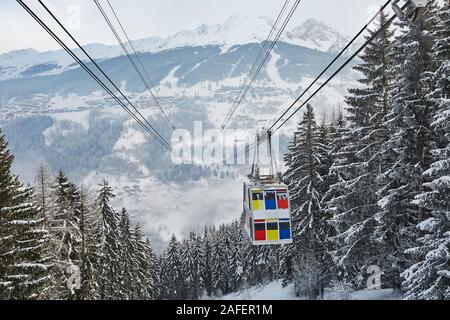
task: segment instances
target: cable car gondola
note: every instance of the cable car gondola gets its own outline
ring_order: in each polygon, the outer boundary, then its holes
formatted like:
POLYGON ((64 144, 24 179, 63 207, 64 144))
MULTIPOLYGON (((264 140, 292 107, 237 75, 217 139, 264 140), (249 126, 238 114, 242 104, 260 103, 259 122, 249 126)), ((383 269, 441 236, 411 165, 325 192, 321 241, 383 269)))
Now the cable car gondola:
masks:
POLYGON ((288 186, 280 182, 272 152, 271 134, 264 130, 257 132, 255 153, 251 172, 248 182, 244 182, 243 195, 243 202, 245 218, 245 229, 251 240, 254 245, 269 245, 292 244, 291 212, 288 186), (261 170, 259 152, 261 143, 267 141, 267 149, 270 160, 270 172, 264 176, 261 170))

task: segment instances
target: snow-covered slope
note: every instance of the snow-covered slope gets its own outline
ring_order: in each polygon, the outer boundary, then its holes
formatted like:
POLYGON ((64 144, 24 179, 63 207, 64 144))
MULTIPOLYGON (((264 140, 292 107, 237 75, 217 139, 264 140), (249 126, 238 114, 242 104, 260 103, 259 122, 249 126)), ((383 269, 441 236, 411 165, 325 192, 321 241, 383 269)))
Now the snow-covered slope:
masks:
MULTIPOLYGON (((194 30, 180 32, 166 38, 154 37, 138 40, 133 43, 139 52, 159 52, 170 49, 184 47, 219 45, 224 53, 234 46, 252 43, 259 43, 265 40, 274 22, 268 17, 249 17, 236 14, 220 24, 210 25, 202 25, 194 30)), ((63 72, 76 66, 71 58, 62 50, 43 52, 38 52, 31 49, 10 52, 0 55, 0 80, 56 74, 63 72)), ((290 25, 279 40, 286 43, 326 52, 335 53, 344 46, 348 39, 332 28, 323 23, 313 19, 310 19, 299 25, 290 25)), ((107 59, 123 55, 121 47, 113 45, 111 46, 96 43, 86 45, 85 49, 96 59, 107 59)), ((81 58, 87 60, 79 50, 75 50, 81 58)))
MULTIPOLYGON (((221 297, 222 300, 295 300, 300 299, 295 296, 293 284, 283 288, 281 281, 275 281, 266 285, 253 287, 221 297)), ((327 290, 324 299, 327 300, 398 300, 402 299, 402 295, 392 289, 387 289, 375 290, 368 289, 364 290, 347 292, 336 290, 327 290)))
POLYGON ((293 285, 290 285, 284 288, 283 287, 281 281, 275 281, 266 285, 253 287, 234 293, 223 296, 220 300, 298 300, 296 299, 293 285))

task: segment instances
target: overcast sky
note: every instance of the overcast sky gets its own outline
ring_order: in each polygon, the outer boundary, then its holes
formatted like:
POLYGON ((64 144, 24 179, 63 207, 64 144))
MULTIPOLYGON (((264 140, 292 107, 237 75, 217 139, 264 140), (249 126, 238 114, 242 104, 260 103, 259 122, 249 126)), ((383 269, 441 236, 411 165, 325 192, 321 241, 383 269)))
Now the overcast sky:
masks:
MULTIPOLYGON (((275 19, 285 0, 110 0, 127 30, 131 38, 136 39, 152 36, 160 36, 165 37, 182 30, 191 30, 202 24, 214 24, 221 23, 234 14, 239 13, 246 16, 267 16, 275 19)), ((295 14, 290 23, 290 27, 297 25, 309 18, 314 18, 325 22, 340 32, 346 35, 352 35, 356 33, 379 6, 383 4, 386 0, 302 0, 295 14)), ((0 53, 23 48, 34 48, 40 51, 59 48, 57 44, 50 38, 14 0, 0 0, 0 53)), ((110 32, 92 0, 44 0, 71 30, 83 44, 95 42, 114 44, 114 37, 110 32)), ((27 4, 38 12, 44 18, 45 14, 39 5, 37 0, 26 0, 27 4)), ((101 0, 102 4, 107 5, 106 0, 101 0)))

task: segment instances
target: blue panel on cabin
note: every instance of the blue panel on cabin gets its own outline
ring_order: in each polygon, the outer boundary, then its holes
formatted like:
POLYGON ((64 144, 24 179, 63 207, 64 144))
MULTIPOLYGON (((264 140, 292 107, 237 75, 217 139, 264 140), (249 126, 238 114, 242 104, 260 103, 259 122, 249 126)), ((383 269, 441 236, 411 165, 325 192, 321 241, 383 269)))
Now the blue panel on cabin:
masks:
POLYGON ((290 230, 280 230, 280 240, 287 240, 291 239, 290 230))
POLYGON ((275 193, 274 191, 270 191, 265 193, 265 204, 266 210, 275 210, 277 209, 276 204, 276 198, 275 193))
POLYGON ((276 201, 268 200, 266 200, 266 210, 276 210, 276 201))
POLYGON ((291 239, 290 224, 289 222, 280 222, 279 224, 280 240, 287 240, 291 239))

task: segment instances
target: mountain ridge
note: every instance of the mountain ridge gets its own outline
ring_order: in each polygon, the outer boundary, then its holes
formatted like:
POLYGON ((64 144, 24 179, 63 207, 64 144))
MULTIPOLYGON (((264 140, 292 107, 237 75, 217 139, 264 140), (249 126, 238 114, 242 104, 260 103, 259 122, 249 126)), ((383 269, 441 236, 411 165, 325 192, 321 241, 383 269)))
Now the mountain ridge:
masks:
MULTIPOLYGON (((251 17, 235 14, 220 24, 209 25, 203 24, 193 30, 184 30, 165 38, 154 36, 132 41, 137 51, 144 53, 155 53, 176 48, 215 45, 220 46, 223 53, 238 45, 264 42, 274 22, 265 16, 251 17)), ((40 52, 31 48, 0 54, 0 80, 56 74, 63 72, 73 67, 73 60, 62 50, 57 50, 40 52)), ((314 19, 308 19, 302 23, 286 30, 280 38, 281 42, 329 53, 336 53, 344 46, 348 38, 324 23, 314 19)), ((117 45, 108 45, 100 43, 85 44, 85 48, 96 60, 103 60, 123 56, 122 48, 117 45)), ((86 60, 79 49, 73 49, 76 53, 86 60)))

